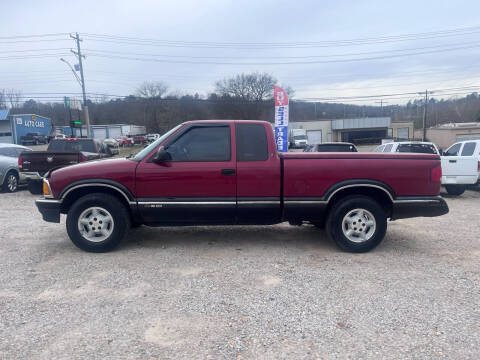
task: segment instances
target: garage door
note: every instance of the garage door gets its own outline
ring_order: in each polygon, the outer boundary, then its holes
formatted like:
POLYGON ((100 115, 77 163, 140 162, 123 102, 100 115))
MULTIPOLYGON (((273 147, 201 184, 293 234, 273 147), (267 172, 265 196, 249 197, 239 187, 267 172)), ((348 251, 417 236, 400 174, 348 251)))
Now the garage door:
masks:
POLYGON ((109 138, 117 139, 118 138, 122 135, 121 127, 109 127, 108 129, 109 131, 109 135, 108 133, 109 138))
POLYGON ((13 143, 13 139, 12 136, 6 136, 1 133, 0 134, 0 143, 13 143))
POLYGON ((456 141, 459 142, 457 141, 475 140, 480 140, 480 134, 466 134, 460 135, 460 134, 456 136, 456 141))
POLYGON ((398 128, 397 131, 397 138, 400 139, 409 139, 409 128, 407 127, 403 128, 398 128))
POLYGON ((309 130, 311 131, 307 131, 307 136, 308 144, 318 144, 322 143, 322 131, 320 130, 309 130))
POLYGON ((107 136, 106 135, 106 128, 93 128, 92 130, 92 134, 93 138, 100 140, 104 140, 107 136))

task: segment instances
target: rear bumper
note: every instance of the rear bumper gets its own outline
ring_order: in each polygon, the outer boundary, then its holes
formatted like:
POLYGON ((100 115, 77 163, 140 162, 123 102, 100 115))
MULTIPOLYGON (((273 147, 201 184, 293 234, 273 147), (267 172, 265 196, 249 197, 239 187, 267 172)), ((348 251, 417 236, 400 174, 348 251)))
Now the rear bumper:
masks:
POLYGON ((479 180, 479 175, 469 175, 449 176, 443 175, 441 181, 442 185, 450 185, 448 184, 457 185, 455 184, 462 185, 471 185, 476 184, 479 180))
POLYGON ((61 202, 57 200, 41 198, 35 201, 36 205, 38 209, 42 215, 43 220, 49 222, 59 223, 60 221, 61 202))
POLYGON ((400 197, 395 200, 393 204, 391 220, 393 220, 416 217, 434 217, 443 215, 448 213, 449 209, 447 204, 443 198, 439 196, 435 196, 431 197, 400 197))
POLYGON ((37 181, 42 181, 42 178, 38 172, 20 172, 20 178, 22 182, 37 181))

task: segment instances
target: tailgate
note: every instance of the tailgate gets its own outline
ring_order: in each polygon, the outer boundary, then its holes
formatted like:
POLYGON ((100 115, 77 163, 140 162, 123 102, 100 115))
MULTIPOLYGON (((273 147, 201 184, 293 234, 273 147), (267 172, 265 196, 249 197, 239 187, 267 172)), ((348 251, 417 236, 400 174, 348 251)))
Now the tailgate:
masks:
POLYGON ((78 163, 79 159, 79 152, 61 152, 57 153, 45 151, 32 151, 28 152, 24 152, 20 155, 21 157, 22 166, 21 171, 24 172, 39 172, 41 175, 47 171, 53 168, 65 166, 78 163))
POLYGON ((446 157, 442 157, 441 160, 442 168, 442 172, 444 176, 459 176, 478 175, 478 163, 477 159, 473 157, 459 156, 450 156, 446 157))

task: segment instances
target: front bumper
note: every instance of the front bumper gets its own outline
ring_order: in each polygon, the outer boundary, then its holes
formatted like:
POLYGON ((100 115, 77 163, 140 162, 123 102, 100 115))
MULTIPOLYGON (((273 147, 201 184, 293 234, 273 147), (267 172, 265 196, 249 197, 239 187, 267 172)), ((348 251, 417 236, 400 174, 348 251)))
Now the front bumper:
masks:
POLYGON ((43 220, 49 222, 60 223, 61 203, 59 200, 41 198, 36 200, 35 204, 42 215, 43 220))
POLYGON ((443 215, 449 212, 448 206, 445 200, 439 196, 435 196, 431 197, 398 197, 393 203, 391 219, 393 220, 416 217, 434 217, 443 215))

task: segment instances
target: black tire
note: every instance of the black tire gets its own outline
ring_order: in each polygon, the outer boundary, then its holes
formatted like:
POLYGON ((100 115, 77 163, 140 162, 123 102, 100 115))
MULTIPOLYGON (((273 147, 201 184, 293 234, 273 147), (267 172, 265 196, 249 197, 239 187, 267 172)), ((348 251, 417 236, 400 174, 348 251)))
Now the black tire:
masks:
POLYGON ((445 185, 445 188, 448 194, 450 195, 457 196, 461 195, 465 192, 466 188, 464 185, 445 185))
POLYGON ((28 182, 28 189, 32 195, 39 195, 43 193, 43 185, 42 181, 38 181, 34 180, 28 182))
MULTIPOLYGON (((330 211, 326 224, 327 232, 337 245, 341 249, 348 252, 359 253, 366 252, 371 250, 378 246, 385 236, 387 227, 387 217, 385 211, 376 201, 369 197, 361 195, 351 195, 340 200, 334 204, 330 211), (372 230, 373 232, 369 238, 361 242, 352 241, 345 234, 343 221, 347 214, 351 212, 356 209, 360 209, 367 210, 373 217, 375 221, 375 226, 372 230)), ((365 229, 370 229, 369 225, 365 227, 365 221, 362 225, 365 229)), ((362 239, 356 238, 360 241, 362 239)))
POLYGON ((4 181, 2 185, 3 190, 6 192, 12 193, 17 191, 18 189, 19 178, 18 174, 14 171, 9 171, 6 175, 4 179, 4 181))
MULTIPOLYGON (((85 251, 99 253, 111 251, 119 245, 127 233, 130 227, 130 215, 127 209, 122 202, 112 195, 101 193, 93 193, 80 198, 73 204, 68 212, 66 224, 68 234, 73 243, 79 248, 85 251), (113 220, 113 227, 112 231, 107 238, 101 241, 92 241, 84 237, 80 232, 78 223, 80 215, 93 206, 107 211, 113 220)), ((89 225, 84 225, 86 230, 89 225)), ((99 225, 94 223, 94 227, 99 225)))

